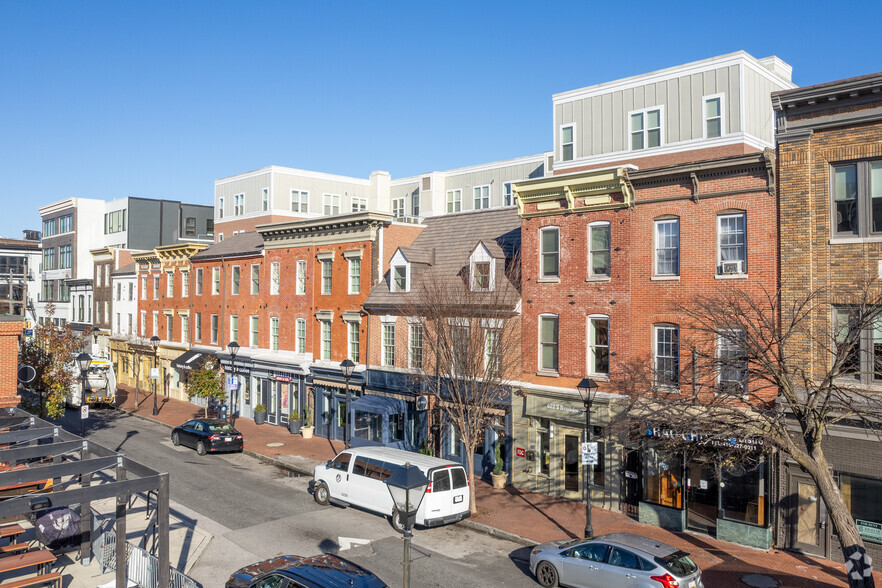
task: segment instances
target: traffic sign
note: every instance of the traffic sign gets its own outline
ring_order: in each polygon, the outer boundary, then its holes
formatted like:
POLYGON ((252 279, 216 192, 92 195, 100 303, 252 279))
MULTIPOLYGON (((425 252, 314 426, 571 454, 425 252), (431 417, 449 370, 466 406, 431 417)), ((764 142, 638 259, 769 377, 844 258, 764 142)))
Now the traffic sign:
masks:
POLYGON ((81 407, 81 419, 87 419, 89 415, 89 405, 84 403, 81 407))

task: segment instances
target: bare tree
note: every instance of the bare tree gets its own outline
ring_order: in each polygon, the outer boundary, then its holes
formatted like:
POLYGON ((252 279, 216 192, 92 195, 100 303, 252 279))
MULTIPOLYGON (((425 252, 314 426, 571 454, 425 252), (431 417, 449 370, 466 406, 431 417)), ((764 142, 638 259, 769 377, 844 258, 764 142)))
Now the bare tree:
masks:
POLYGON ((842 289, 815 290, 795 296, 786 290, 750 292, 736 288, 720 288, 712 295, 695 297, 674 309, 685 318, 679 345, 684 368, 665 373, 650 360, 637 361, 614 380, 614 388, 630 397, 631 424, 650 422, 687 434, 665 437, 666 445, 683 449, 711 446, 720 453, 724 463, 746 465, 758 446, 773 448, 796 461, 815 482, 841 542, 845 561, 850 563, 849 583, 854 587, 874 586, 871 569, 858 528, 828 463, 823 446, 828 429, 837 424, 860 427, 879 440, 882 423, 882 396, 860 381, 882 375, 880 359, 864 346, 882 316, 882 296, 877 283, 867 280, 842 289), (733 438, 749 441, 743 444, 726 442, 733 438))
POLYGON ((436 390, 442 412, 453 426, 465 447, 470 484, 470 509, 473 514, 477 512, 474 461, 471 457, 479 444, 483 443, 485 431, 511 405, 509 385, 520 373, 521 355, 519 303, 519 279, 516 262, 508 258, 505 267, 499 268, 494 280, 485 282, 483 276, 476 281, 465 267, 457 276, 443 276, 428 270, 399 306, 398 312, 419 322, 423 326, 422 340, 423 368, 416 377, 423 380, 426 388, 436 390))

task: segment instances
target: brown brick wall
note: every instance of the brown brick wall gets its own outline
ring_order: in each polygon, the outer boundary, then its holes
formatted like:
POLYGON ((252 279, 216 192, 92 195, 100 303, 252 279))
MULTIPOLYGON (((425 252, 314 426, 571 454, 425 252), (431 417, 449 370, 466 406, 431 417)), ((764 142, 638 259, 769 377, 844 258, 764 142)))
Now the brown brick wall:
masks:
POLYGON ((18 338, 24 326, 20 319, 6 320, 13 317, 3 317, 4 320, 0 320, 0 407, 17 407, 20 401, 17 392, 17 374, 19 349, 18 344, 18 338))

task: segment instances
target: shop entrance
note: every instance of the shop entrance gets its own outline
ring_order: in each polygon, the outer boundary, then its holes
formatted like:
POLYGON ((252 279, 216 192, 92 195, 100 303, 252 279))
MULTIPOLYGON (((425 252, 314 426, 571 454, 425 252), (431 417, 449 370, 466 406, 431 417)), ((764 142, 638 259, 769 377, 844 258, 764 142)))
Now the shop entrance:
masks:
POLYGON ((639 449, 625 449, 624 463, 625 463, 622 486, 622 511, 628 516, 635 519, 639 518, 639 505, 642 493, 641 480, 641 474, 643 469, 641 453, 639 449))
POLYGON ((826 526, 827 510, 815 484, 807 477, 791 474, 789 483, 791 504, 793 505, 793 519, 791 527, 792 539, 792 547, 802 552, 826 557, 827 543, 827 531, 826 526))
POLYGON ((565 435, 564 448, 564 488, 566 496, 571 496, 573 493, 580 494, 580 477, 579 473, 580 453, 580 438, 572 435, 565 435))
POLYGON ((716 524, 719 507, 719 481, 715 462, 703 460, 699 457, 691 459, 687 467, 687 528, 696 531, 715 536, 716 532, 716 524))

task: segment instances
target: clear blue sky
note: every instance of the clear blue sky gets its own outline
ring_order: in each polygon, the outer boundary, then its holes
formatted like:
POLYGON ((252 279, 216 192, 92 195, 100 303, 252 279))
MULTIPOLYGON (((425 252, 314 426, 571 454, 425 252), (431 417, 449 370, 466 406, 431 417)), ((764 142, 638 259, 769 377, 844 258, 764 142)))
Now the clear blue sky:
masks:
POLYGON ((20 238, 22 229, 40 229, 37 207, 70 196, 109 199, 133 195, 211 204, 215 179, 273 164, 361 177, 377 169, 390 170, 392 178, 539 153, 552 147, 551 94, 743 49, 758 58, 775 54, 792 65, 795 84, 808 85, 882 70, 881 1, 860 4, 740 2, 443 2, 81 1, 0 1, 0 235, 20 238))

